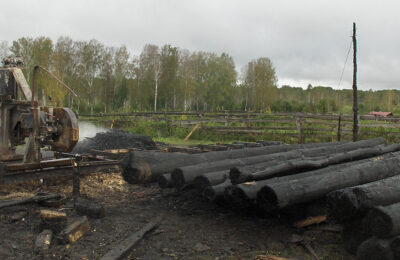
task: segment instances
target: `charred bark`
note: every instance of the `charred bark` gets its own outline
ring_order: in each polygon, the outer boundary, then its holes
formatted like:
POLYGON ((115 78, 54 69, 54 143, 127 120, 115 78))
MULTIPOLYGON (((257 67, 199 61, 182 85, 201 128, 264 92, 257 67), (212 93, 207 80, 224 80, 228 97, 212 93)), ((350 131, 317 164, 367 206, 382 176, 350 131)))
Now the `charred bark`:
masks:
POLYGON ((376 206, 384 206, 400 202, 400 175, 361 185, 330 192, 327 196, 328 219, 336 223, 343 223, 350 219, 359 217, 360 216, 365 216, 370 209, 376 206))
POLYGON ((171 182, 171 174, 163 174, 158 176, 157 181, 159 185, 159 187, 164 189, 165 188, 172 188, 173 186, 171 182))
POLYGON ((213 186, 209 186, 204 189, 203 196, 211 202, 213 202, 220 203, 224 201, 224 192, 227 187, 231 185, 231 183, 229 179, 226 179, 226 181, 220 184, 213 186))
POLYGON ((338 145, 340 143, 323 143, 319 144, 291 145, 281 145, 253 148, 215 152, 211 152, 196 154, 170 153, 151 151, 132 151, 125 157, 122 163, 123 169, 122 175, 127 182, 131 184, 138 183, 154 182, 157 181, 158 176, 162 174, 171 173, 174 168, 190 165, 194 165, 202 163, 228 159, 232 159, 259 155, 262 154, 269 154, 293 150, 301 148, 307 148, 338 145))
POLYGON ((400 174, 400 169, 398 166, 400 162, 400 153, 395 153, 395 157, 390 158, 382 157, 371 158, 368 162, 354 165, 350 167, 342 168, 332 171, 328 171, 322 174, 316 176, 311 172, 310 176, 283 182, 272 183, 261 188, 257 195, 257 202, 260 207, 267 211, 273 210, 273 211, 295 204, 314 200, 322 197, 332 191, 379 180, 400 174))
MULTIPOLYGON (((172 172, 172 182, 175 187, 179 189, 185 185, 191 184, 196 177, 208 172, 227 170, 236 166, 242 166, 255 164, 264 162, 268 163, 272 162, 283 161, 298 158, 303 156, 310 157, 317 157, 323 155, 330 154, 336 151, 347 151, 356 149, 360 147, 368 147, 383 144, 386 142, 381 138, 377 138, 375 139, 367 140, 354 143, 349 143, 332 145, 313 148, 303 147, 302 149, 292 150, 288 152, 284 152, 265 154, 255 156, 251 156, 235 159, 220 160, 202 163, 194 165, 179 167, 175 168, 172 172)), ((279 146, 270 146, 271 149, 275 147, 281 147, 279 146)))
POLYGON ((210 186, 214 186, 220 184, 224 182, 228 179, 229 175, 229 170, 225 170, 221 171, 213 172, 208 173, 198 176, 194 179, 194 186, 201 191, 203 191, 206 187, 210 186))
POLYGON ((356 254, 359 247, 362 243, 371 237, 371 235, 364 230, 363 227, 362 223, 362 219, 355 219, 355 220, 348 222, 344 225, 342 233, 342 237, 343 243, 345 250, 352 254, 356 254))
POLYGON ((398 236, 394 237, 391 241, 390 246, 394 255, 396 259, 400 259, 400 236, 398 236))
POLYGON ((242 183, 242 182, 267 179, 273 177, 278 177, 321 168, 326 167, 330 165, 342 163, 350 161, 363 159, 400 150, 400 144, 396 144, 391 146, 383 147, 382 146, 363 148, 359 148, 355 150, 348 150, 354 148, 354 146, 348 146, 344 145, 326 156, 322 157, 302 159, 297 158, 292 160, 286 160, 274 166, 273 164, 269 163, 258 165, 233 167, 230 172, 230 176, 232 183, 242 183))
POLYGON ((369 230, 374 236, 382 238, 395 236, 400 235, 400 203, 397 203, 386 206, 379 206, 374 208, 370 210, 366 217, 365 221, 366 223, 365 228, 369 230))
POLYGON ((373 237, 363 242, 359 247, 357 251, 357 259, 360 260, 370 259, 391 260, 395 260, 394 255, 391 249, 390 244, 391 240, 389 239, 380 239, 373 237))
POLYGON ((320 169, 309 172, 299 173, 299 174, 273 178, 265 180, 249 182, 233 185, 229 186, 226 190, 224 194, 225 200, 230 201, 233 207, 242 208, 247 207, 248 203, 252 203, 256 200, 258 191, 263 187, 269 184, 279 182, 284 182, 303 178, 312 176, 316 176, 328 172, 332 172, 338 169, 344 168, 359 164, 364 163, 369 161, 369 159, 365 159, 357 161, 344 163, 339 165, 332 165, 325 168, 320 169))

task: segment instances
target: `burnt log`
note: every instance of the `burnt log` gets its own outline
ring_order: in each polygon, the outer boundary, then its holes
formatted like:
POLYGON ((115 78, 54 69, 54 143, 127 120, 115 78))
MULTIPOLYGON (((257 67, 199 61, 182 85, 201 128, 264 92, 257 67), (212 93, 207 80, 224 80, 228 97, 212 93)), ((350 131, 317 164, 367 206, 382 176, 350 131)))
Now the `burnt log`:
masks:
POLYGON ((267 211, 274 211, 294 204, 311 201, 322 197, 332 191, 379 180, 400 174, 400 169, 398 166, 400 163, 400 153, 395 153, 393 158, 387 158, 383 156, 371 158, 368 162, 353 165, 349 167, 336 169, 333 171, 328 171, 321 174, 315 175, 311 172, 310 176, 283 182, 272 183, 265 186, 260 189, 257 195, 257 202, 260 207, 267 211))
MULTIPOLYGON (((355 160, 358 160, 392 152, 400 151, 400 144, 396 144, 385 147, 380 146, 364 148, 353 150, 346 150, 343 152, 333 153, 321 158, 313 158, 288 160, 274 166, 270 164, 265 164, 249 166, 245 166, 233 167, 230 171, 230 176, 232 183, 240 183, 250 181, 254 181, 266 179, 273 177, 277 177, 322 168, 330 165, 342 163, 355 160)), ((347 149, 344 146, 343 149, 347 149)))
POLYGON ((370 238, 371 238, 371 234, 370 234, 363 229, 363 225, 361 217, 360 219, 354 219, 344 224, 342 233, 341 235, 343 243, 345 250, 352 254, 356 254, 359 247, 362 243, 370 238))
POLYGON ((89 217, 96 218, 103 218, 105 215, 105 211, 104 206, 96 202, 89 200, 81 198, 78 198, 75 203, 74 207, 78 215, 83 216, 85 215, 89 217))
POLYGON ((206 162, 210 162, 228 159, 233 159, 254 156, 262 154, 269 154, 283 152, 303 148, 307 148, 327 146, 334 146, 341 143, 318 143, 316 144, 292 145, 281 145, 242 149, 194 154, 170 153, 151 151, 132 151, 123 159, 122 164, 123 171, 122 174, 124 180, 131 184, 153 182, 157 181, 158 176, 163 174, 170 173, 177 167, 200 164, 206 162))
POLYGON ((241 208, 246 207, 250 204, 254 203, 257 198, 257 194, 260 189, 265 186, 271 183, 282 182, 300 179, 305 177, 314 176, 328 172, 336 171, 334 170, 338 169, 348 167, 370 161, 369 159, 364 159, 362 160, 349 162, 338 165, 332 165, 325 168, 320 169, 308 172, 301 173, 294 175, 290 175, 281 177, 277 177, 265 180, 249 182, 233 185, 232 185, 225 190, 224 196, 225 200, 230 201, 232 206, 236 208, 241 208))
POLYGON ((203 193, 203 197, 210 201, 211 202, 220 203, 224 201, 224 192, 226 188, 232 184, 230 180, 228 179, 226 179, 226 181, 220 184, 213 186, 209 186, 204 189, 203 193))
POLYGON ((400 202, 400 176, 395 176, 365 184, 334 191, 329 193, 327 196, 328 219, 333 222, 338 223, 343 223, 350 219, 365 216, 370 209, 376 206, 384 206, 400 202))
MULTIPOLYGON (((183 186, 192 184, 196 177, 208 172, 227 170, 236 166, 243 166, 261 163, 274 164, 280 161, 282 162, 287 160, 300 158, 301 157, 317 157, 341 151, 349 151, 363 147, 375 146, 384 144, 386 142, 381 138, 366 140, 354 143, 348 143, 325 146, 313 148, 304 147, 301 149, 293 150, 286 152, 273 153, 235 159, 231 159, 214 161, 188 166, 178 167, 173 170, 171 174, 173 184, 177 189, 181 189, 183 186)), ((281 146, 267 146, 272 148, 281 146)))
POLYGON ((221 171, 213 172, 208 173, 198 176, 194 179, 194 185, 198 190, 203 191, 206 187, 210 186, 214 186, 220 184, 224 182, 228 179, 229 175, 229 170, 225 170, 221 171))
POLYGON ((400 259, 400 236, 398 236, 394 237, 391 241, 390 246, 394 255, 396 259, 400 259))
POLYGON ((157 180, 159 187, 163 189, 168 188, 172 188, 173 186, 171 180, 171 174, 163 174, 158 176, 157 180))
POLYGON ((370 210, 365 219, 365 224, 364 228, 369 230, 370 233, 377 237, 381 238, 385 238, 400 235, 400 203, 396 203, 386 206, 378 206, 370 210))
POLYGON ((395 260, 394 255, 392 250, 391 249, 390 244, 391 240, 389 239, 380 239, 373 237, 363 242, 359 247, 357 251, 357 259, 360 260, 370 259, 391 260, 395 260))

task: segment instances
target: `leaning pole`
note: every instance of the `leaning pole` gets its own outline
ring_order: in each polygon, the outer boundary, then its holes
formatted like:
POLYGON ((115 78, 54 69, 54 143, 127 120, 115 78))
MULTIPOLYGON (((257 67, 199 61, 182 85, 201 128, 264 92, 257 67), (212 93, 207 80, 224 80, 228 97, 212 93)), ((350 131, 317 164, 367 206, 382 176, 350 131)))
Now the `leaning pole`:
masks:
POLYGON ((356 55, 357 51, 356 30, 356 25, 357 24, 353 23, 353 34, 352 38, 353 42, 353 67, 354 65, 353 74, 353 124, 353 142, 358 141, 358 110, 357 89, 357 62, 356 55))

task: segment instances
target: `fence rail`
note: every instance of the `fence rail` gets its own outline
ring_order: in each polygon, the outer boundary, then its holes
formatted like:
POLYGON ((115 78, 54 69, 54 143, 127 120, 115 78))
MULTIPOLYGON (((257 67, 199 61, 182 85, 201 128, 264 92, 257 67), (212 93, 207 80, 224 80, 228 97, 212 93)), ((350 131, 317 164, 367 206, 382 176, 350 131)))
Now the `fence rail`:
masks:
MULTIPOLYGON (((107 125, 112 123, 116 126, 124 127, 137 124, 142 121, 165 123, 170 127, 182 129, 189 131, 196 125, 200 123, 199 134, 207 132, 218 134, 247 135, 256 138, 261 136, 265 139, 288 142, 327 141, 346 140, 351 140, 352 124, 353 119, 351 115, 319 114, 297 113, 277 113, 269 114, 265 113, 235 112, 227 112, 141 112, 87 115, 80 115, 81 119, 88 121, 96 121, 107 125)), ((369 115, 361 115, 359 118, 359 135, 362 139, 367 138, 381 136, 386 138, 389 143, 396 142, 400 142, 400 117, 377 117, 369 115)))

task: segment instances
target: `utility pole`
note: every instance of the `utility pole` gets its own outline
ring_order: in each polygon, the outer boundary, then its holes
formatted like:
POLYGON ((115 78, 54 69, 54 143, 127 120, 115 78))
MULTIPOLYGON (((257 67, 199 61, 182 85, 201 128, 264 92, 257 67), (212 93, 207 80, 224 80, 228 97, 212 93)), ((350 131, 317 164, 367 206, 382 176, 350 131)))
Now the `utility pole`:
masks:
POLYGON ((352 85, 353 91, 353 140, 354 142, 358 140, 358 110, 357 89, 357 63, 356 54, 357 50, 356 33, 356 25, 357 24, 353 23, 353 34, 352 38, 353 42, 353 67, 354 65, 353 72, 353 87, 352 85))

